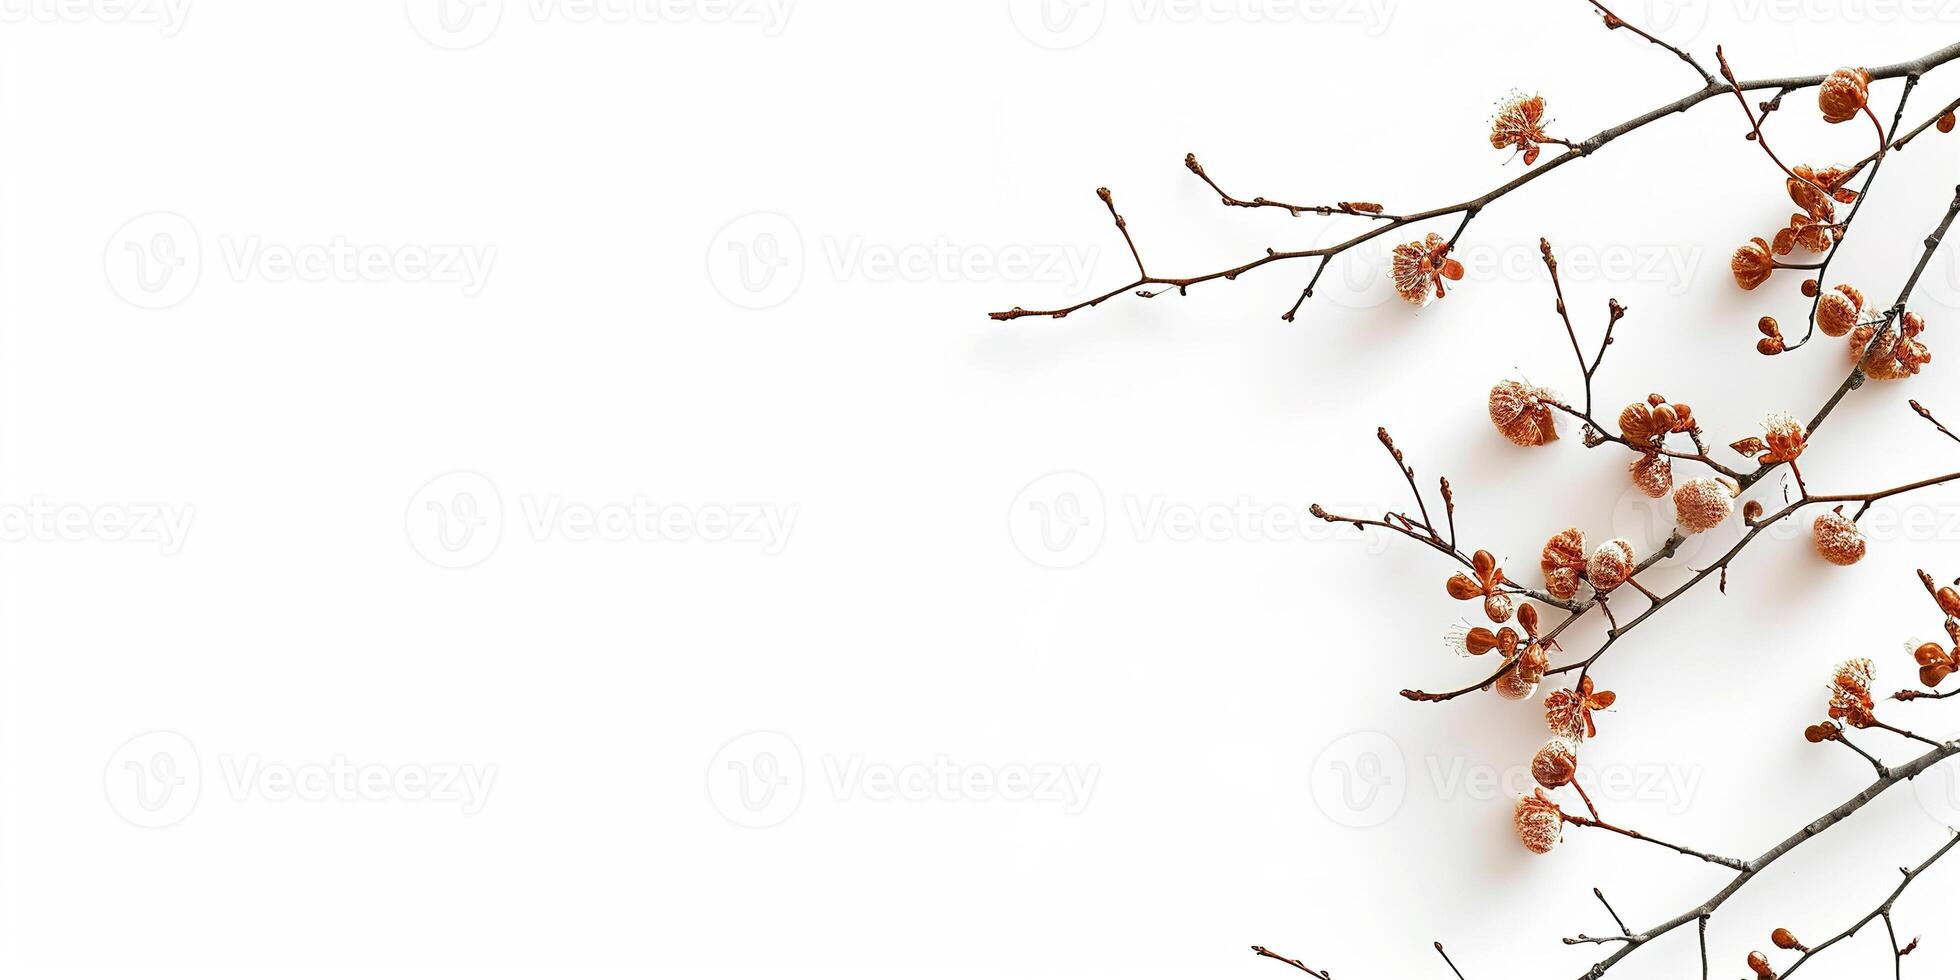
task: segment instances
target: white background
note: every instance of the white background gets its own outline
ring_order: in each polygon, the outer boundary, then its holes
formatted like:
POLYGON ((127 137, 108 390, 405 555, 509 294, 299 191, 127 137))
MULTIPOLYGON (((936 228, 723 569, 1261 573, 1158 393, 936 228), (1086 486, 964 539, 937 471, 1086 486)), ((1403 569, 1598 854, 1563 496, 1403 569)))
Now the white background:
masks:
MULTIPOLYGON (((1453 477, 1462 534, 1531 580, 1542 540, 1568 524, 1651 548, 1669 528, 1629 492, 1618 449, 1514 450, 1485 421, 1484 392, 1507 375, 1577 389, 1535 245, 1556 242, 1579 329, 1596 337, 1610 295, 1632 308, 1598 384, 1607 406, 1659 391, 1692 404, 1717 444, 1751 433, 1767 410, 1810 413, 1846 370, 1838 342, 1770 361, 1753 354, 1756 316, 1803 317, 1793 278, 1743 295, 1726 273, 1728 251, 1788 217, 1780 180, 1726 99, 1650 127, 1499 202, 1462 239, 1470 278, 1420 313, 1388 295, 1381 248, 1343 259, 1295 324, 1278 320, 1310 270, 1298 264, 1055 320, 987 321, 985 310, 1058 304, 1128 281, 1131 263, 1092 190, 1111 186, 1153 270, 1188 274, 1349 233, 1352 221, 1227 210, 1180 165, 1191 150, 1237 195, 1372 200, 1406 211, 1464 199, 1521 172, 1484 141, 1490 106, 1513 85, 1546 93, 1559 133, 1577 139, 1695 88, 1688 68, 1572 2, 1180 6, 1093 2, 1059 35, 1005 3, 797 2, 787 10, 676 4, 594 19, 583 8, 502 0, 447 34, 421 2, 30 6, 8 0, 4 37, 4 438, 5 571, 4 946, 9 975, 1094 976, 1286 976, 1245 949, 1259 942, 1346 977, 1440 977, 1439 938, 1471 978, 1576 976, 1600 954, 1557 937, 1612 929, 1589 893, 1598 884, 1637 929, 1706 899, 1728 872, 1593 831, 1533 858, 1510 835, 1510 785, 1544 736, 1536 708, 1483 697, 1416 706, 1397 689, 1455 687, 1487 672, 1438 643, 1458 615, 1436 554, 1296 522, 1309 502, 1350 509, 1405 505, 1373 430, 1389 425, 1423 478, 1453 477), (576 514, 642 498, 659 523, 624 540, 586 539, 576 514), (189 519, 181 540, 116 529, 118 516, 189 519), (416 791, 447 771, 489 779, 480 795, 416 791), (287 269, 344 245, 382 265, 287 269), (317 781, 338 769, 379 773, 368 794, 317 781), (85 524, 21 524, 36 504, 85 524)), ((1912 569, 1960 576, 1960 492, 1934 492, 1873 513, 1871 557, 1851 570, 1817 562, 1801 526, 1752 545, 1721 595, 1706 587, 1622 642, 1597 673, 1622 699, 1586 752, 1610 818, 1701 847, 1750 857, 1870 781, 1850 752, 1803 743, 1836 659, 1875 656, 1886 691, 1911 680, 1901 642, 1940 631, 1912 569)), ((1713 920, 1714 975, 1735 975, 1778 924, 1816 942, 1865 912, 1960 819, 1949 781, 1895 792, 1767 873, 1713 920)), ((1633 4, 1620 12, 1756 77, 1915 57, 1960 33, 1954 4, 1633 4)), ((1960 263, 1949 249, 1919 289, 1937 361, 1921 379, 1855 393, 1820 434, 1804 469, 1818 491, 1865 490, 1953 468, 1960 453, 1904 408, 1909 395, 1960 419, 1952 340, 1960 263)), ((1960 174, 1953 140, 1930 134, 1889 162, 1838 270, 1887 303, 1960 174)), ((1927 933, 1908 975, 1949 974, 1960 961, 1947 864, 1899 904, 1901 937, 1927 933)), ((1805 92, 1771 119, 1788 160, 1848 161, 1869 150, 1869 126, 1824 127, 1805 92)), ((1696 944, 1684 929, 1616 970, 1623 978, 1690 976, 1696 944)), ((1887 967, 1873 931, 1805 968, 1808 977, 1871 977, 1887 967)), ((1902 724, 1951 735, 1953 711, 1925 703, 1892 709, 1902 724)), ((1960 66, 1923 84, 1911 122, 1960 93, 1960 66)), ((1672 585, 1712 552, 1690 550, 1650 583, 1672 585)))

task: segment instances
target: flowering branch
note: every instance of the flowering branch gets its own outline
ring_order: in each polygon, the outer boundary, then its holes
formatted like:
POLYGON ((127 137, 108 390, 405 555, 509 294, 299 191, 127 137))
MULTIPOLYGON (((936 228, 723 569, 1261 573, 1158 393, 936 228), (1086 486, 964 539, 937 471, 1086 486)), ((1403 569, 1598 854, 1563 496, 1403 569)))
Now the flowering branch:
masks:
MULTIPOLYGON (((1454 204, 1398 215, 1383 215, 1371 229, 1328 246, 1296 250, 1266 249, 1263 256, 1214 272, 1185 276, 1153 276, 1140 271, 1136 280, 1083 301, 1059 308, 1034 310, 1018 307, 988 314, 992 319, 1004 321, 1031 316, 1063 317, 1133 291, 1147 299, 1175 289, 1181 296, 1192 286, 1216 280, 1235 280, 1241 275, 1270 264, 1304 258, 1320 258, 1323 271, 1328 260, 1390 231, 1436 218, 1462 215, 1457 236, 1478 211, 1566 164, 1590 155, 1622 136, 1732 90, 1730 85, 1710 79, 1703 87, 1680 98, 1594 134, 1544 163, 1482 194, 1454 204)), ((1960 42, 1940 48, 1916 59, 1868 70, 1870 79, 1918 76, 1960 57, 1960 42)), ((1736 82, 1741 91, 1772 90, 1796 91, 1821 85, 1831 76, 1820 74, 1736 82)), ((1320 206, 1293 206, 1256 200, 1239 206, 1278 207, 1293 213, 1350 213, 1366 209, 1331 206, 1324 212, 1320 206)), ((1230 203, 1231 197, 1205 178, 1207 183, 1230 203)), ((1624 25, 1617 17, 1610 17, 1609 27, 1624 25)), ((1311 297, 1313 286, 1310 282, 1301 299, 1311 297)), ((1127 226, 1118 226, 1128 240, 1127 226)))

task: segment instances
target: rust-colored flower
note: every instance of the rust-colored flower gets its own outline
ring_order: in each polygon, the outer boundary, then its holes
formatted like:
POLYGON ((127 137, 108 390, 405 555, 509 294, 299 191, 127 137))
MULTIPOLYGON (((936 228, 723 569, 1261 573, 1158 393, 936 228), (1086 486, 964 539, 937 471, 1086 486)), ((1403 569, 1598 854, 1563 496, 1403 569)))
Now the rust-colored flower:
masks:
POLYGON ((1532 696, 1549 666, 1549 658, 1542 646, 1532 642, 1517 654, 1507 669, 1493 685, 1493 689, 1502 697, 1508 700, 1523 700, 1532 696))
POLYGON ((1848 284, 1841 284, 1821 295, 1818 303, 1816 321, 1819 329, 1828 337, 1844 337, 1855 328, 1864 304, 1864 298, 1861 292, 1848 284))
POLYGON ((1494 149, 1513 147, 1522 152, 1524 163, 1528 166, 1534 164, 1540 153, 1540 145, 1550 140, 1543 128, 1546 122, 1545 101, 1541 95, 1527 95, 1514 90, 1500 105, 1492 120, 1490 142, 1494 149))
POLYGON ((1495 631, 1480 626, 1472 627, 1459 622, 1445 633, 1445 646, 1462 655, 1478 656, 1496 649, 1507 659, 1515 653, 1522 638, 1516 630, 1508 626, 1495 631))
POLYGON ((1867 549, 1866 540, 1853 519, 1842 514, 1842 507, 1819 516, 1813 524, 1814 545, 1819 555, 1835 565, 1846 566, 1856 564, 1864 557, 1867 549))
POLYGON ((1396 246, 1391 255, 1391 276, 1396 292, 1406 301, 1422 307, 1433 299, 1445 296, 1444 280, 1460 280, 1465 272, 1459 261, 1447 257, 1450 247, 1448 241, 1432 231, 1423 240, 1396 246))
POLYGON ((1818 88, 1818 105, 1826 121, 1833 124, 1844 122, 1854 117, 1866 107, 1870 75, 1863 68, 1846 68, 1834 70, 1818 88))
POLYGON ((1745 290, 1754 290, 1769 278, 1776 266, 1769 242, 1757 236, 1737 249, 1731 257, 1731 270, 1738 285, 1745 290))
POLYGON ((1502 588, 1507 580, 1495 557, 1487 551, 1479 550, 1472 557, 1474 578, 1461 572, 1455 573, 1447 582, 1448 593, 1459 600, 1482 598, 1484 611, 1492 622, 1501 623, 1509 619, 1512 611, 1512 599, 1502 588))
POLYGON ((1564 815, 1557 805, 1545 796, 1542 789, 1535 789, 1531 795, 1521 796, 1514 811, 1515 830, 1520 840, 1528 850, 1535 854, 1549 853, 1561 841, 1564 815))
POLYGON ((1931 359, 1930 351, 1918 338, 1926 329, 1925 321, 1918 313, 1906 313, 1901 327, 1885 324, 1882 330, 1873 325, 1860 326, 1851 334, 1850 345, 1852 356, 1860 361, 1861 368, 1868 377, 1878 380, 1900 380, 1917 374, 1931 359))
POLYGON ((1632 576, 1636 559, 1632 545, 1624 539, 1612 539, 1599 546, 1587 561, 1586 578, 1599 593, 1609 593, 1625 582, 1632 576))
POLYGON ((1732 485, 1717 478, 1699 478, 1682 483, 1673 494, 1677 522, 1681 528, 1691 533, 1700 533, 1717 527, 1732 514, 1737 491, 1732 485))
POLYGON ((1577 528, 1569 528, 1551 537, 1541 552, 1541 566, 1550 594, 1561 599, 1570 599, 1575 595, 1587 562, 1586 541, 1583 531, 1577 528))
POLYGON ((1763 465, 1795 461, 1800 456, 1806 445, 1807 433, 1804 425, 1788 413, 1774 413, 1765 420, 1765 442, 1766 450, 1759 460, 1763 465))
POLYGON ((1489 416, 1494 426, 1516 445, 1523 447, 1539 446, 1558 438, 1553 410, 1546 402, 1556 400, 1557 395, 1547 389, 1532 387, 1521 382, 1505 380, 1491 388, 1488 400, 1489 416))
POLYGON ((1552 733, 1577 742, 1596 735, 1596 727, 1592 715, 1593 711, 1609 708, 1616 702, 1616 694, 1610 691, 1595 692, 1593 679, 1589 675, 1581 680, 1577 689, 1561 688, 1552 691, 1545 700, 1546 721, 1552 733))
POLYGON ((1938 686, 1949 675, 1960 669, 1960 646, 1950 651, 1935 642, 1926 642, 1918 645, 1913 651, 1914 658, 1920 667, 1919 677, 1922 684, 1929 688, 1938 686))
POLYGON ((1563 737, 1555 736, 1546 742, 1534 756, 1531 765, 1532 776, 1542 787, 1554 789, 1571 782, 1577 771, 1577 744, 1563 737))
POLYGON ((1841 720, 1856 728, 1866 728, 1874 724, 1872 687, 1875 670, 1871 659, 1858 658, 1845 661, 1838 666, 1833 674, 1828 714, 1830 718, 1841 720))
POLYGON ((1650 498, 1658 499, 1667 496, 1673 486, 1673 479, 1670 458, 1657 452, 1651 451, 1642 454, 1631 465, 1631 472, 1634 485, 1650 498))

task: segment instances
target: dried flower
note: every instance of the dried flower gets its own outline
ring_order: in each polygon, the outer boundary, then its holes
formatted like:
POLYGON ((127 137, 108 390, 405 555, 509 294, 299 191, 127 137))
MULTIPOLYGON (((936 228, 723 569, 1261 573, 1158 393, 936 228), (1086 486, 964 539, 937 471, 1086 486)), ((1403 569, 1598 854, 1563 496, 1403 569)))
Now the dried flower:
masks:
POLYGON ((1524 163, 1528 166, 1534 164, 1540 153, 1540 144, 1550 141, 1543 128, 1545 121, 1545 102, 1542 96, 1534 94, 1529 96, 1515 90, 1499 104, 1498 112, 1493 116, 1490 137, 1492 148, 1514 147, 1522 152, 1524 163))
POLYGON ((1658 499, 1666 496, 1673 487, 1673 481, 1670 458, 1657 452, 1645 452, 1631 464, 1632 483, 1648 497, 1658 499))
POLYGON ((1576 742, 1588 737, 1596 736, 1596 728, 1592 715, 1592 711, 1610 708, 1616 701, 1616 695, 1610 691, 1595 693, 1593 679, 1588 675, 1581 680, 1577 689, 1561 688, 1552 691, 1545 700, 1547 726, 1552 733, 1576 742))
POLYGON ((1561 841, 1564 816, 1561 810, 1545 796, 1542 789, 1536 789, 1532 795, 1521 796, 1515 808, 1514 823, 1519 839, 1530 852, 1537 854, 1546 854, 1561 841))
POLYGON ((1491 621, 1500 623, 1509 619, 1512 611, 1512 599, 1502 589, 1506 579, 1494 556, 1487 551, 1479 550, 1472 557, 1472 569, 1476 574, 1475 578, 1460 572, 1454 574, 1447 582, 1447 590, 1454 599, 1467 600, 1481 597, 1486 615, 1491 621))
POLYGON ((1855 328, 1864 304, 1864 298, 1861 292, 1848 284, 1840 284, 1818 298, 1816 322, 1820 330, 1827 336, 1836 338, 1847 335, 1855 328))
POLYGON ((1769 278, 1776 265, 1768 242, 1758 236, 1737 249, 1731 257, 1731 270, 1738 284, 1745 290, 1753 290, 1769 278))
POLYGON ((1550 538, 1541 553, 1541 568, 1546 580, 1548 592, 1559 599, 1570 599, 1575 595, 1587 562, 1585 534, 1578 528, 1568 528, 1550 538))
POLYGON ((1845 566, 1856 564, 1864 557, 1867 549, 1867 541, 1853 519, 1842 514, 1842 507, 1817 517, 1813 526, 1814 541, 1817 552, 1828 561, 1836 565, 1845 566))
POLYGON ((1854 359, 1860 359, 1861 368, 1868 377, 1878 380, 1899 380, 1917 374, 1931 358, 1930 352, 1918 338, 1926 328, 1924 318, 1915 313, 1905 313, 1901 327, 1885 324, 1882 330, 1872 325, 1859 326, 1851 335, 1850 349, 1854 359))
POLYGON ((1635 558, 1632 545, 1624 539, 1611 539, 1598 547, 1587 562, 1586 577, 1599 593, 1609 593, 1629 579, 1633 573, 1635 558))
POLYGON ((1715 528, 1725 521, 1733 511, 1733 501, 1738 491, 1733 485, 1716 478, 1700 478, 1684 482, 1673 494, 1677 523, 1689 533, 1699 533, 1715 528))
POLYGON ((1577 772, 1577 745, 1568 739, 1555 736, 1547 741, 1533 757, 1531 769, 1534 778, 1542 787, 1555 789, 1572 781, 1577 772))
POLYGON ((1807 436, 1804 425, 1788 413, 1776 413, 1767 417, 1764 423, 1766 434, 1765 438, 1767 451, 1758 461, 1764 464, 1791 462, 1797 459, 1804 450, 1807 436))
POLYGON ((1856 116, 1866 105, 1870 75, 1864 69, 1841 68, 1832 72, 1819 87, 1818 104, 1826 121, 1833 124, 1844 122, 1856 116))
POLYGON ((1445 295, 1443 280, 1461 280, 1464 273, 1462 263, 1446 257, 1451 245, 1439 235, 1432 232, 1424 240, 1396 246, 1391 255, 1391 276, 1397 293, 1408 302, 1420 306, 1445 295))
POLYGON ((1521 700, 1531 697, 1549 665, 1548 658, 1542 646, 1532 643, 1514 658, 1509 669, 1503 673, 1493 685, 1494 691, 1507 700, 1521 700))
POLYGON ((1866 728, 1874 724, 1872 687, 1875 669, 1871 659, 1858 658, 1844 661, 1836 668, 1832 680, 1828 714, 1830 718, 1842 720, 1853 727, 1866 728))
POLYGON ((1515 444, 1524 447, 1539 446, 1558 438, 1553 410, 1546 402, 1557 400, 1557 395, 1547 389, 1532 387, 1520 382, 1507 380, 1499 383, 1491 389, 1488 400, 1489 415, 1494 426, 1515 444))

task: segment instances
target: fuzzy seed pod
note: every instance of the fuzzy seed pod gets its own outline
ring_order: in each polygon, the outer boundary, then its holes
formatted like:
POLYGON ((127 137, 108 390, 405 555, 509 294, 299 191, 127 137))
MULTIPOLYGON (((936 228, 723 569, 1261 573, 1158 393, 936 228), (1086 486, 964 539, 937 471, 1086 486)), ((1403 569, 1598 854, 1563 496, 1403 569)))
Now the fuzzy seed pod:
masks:
POLYGON ((1788 413, 1775 413, 1765 419, 1765 444, 1768 451, 1759 461, 1768 464, 1791 462, 1800 456, 1806 445, 1807 433, 1804 425, 1788 413))
POLYGON ((1553 737, 1545 743, 1532 759, 1531 769, 1534 779, 1545 788, 1554 789, 1571 782, 1577 771, 1577 746, 1570 740, 1560 737, 1553 737))
POLYGON ((1516 445, 1523 447, 1539 446, 1558 438, 1553 411, 1545 402, 1556 399, 1556 395, 1547 389, 1531 387, 1520 382, 1506 380, 1491 388, 1488 400, 1489 416, 1494 426, 1516 445))
POLYGON ((1587 563, 1586 577, 1598 592, 1609 593, 1625 582, 1632 574, 1635 561, 1634 550, 1630 543, 1623 539, 1613 539, 1602 544, 1593 553, 1587 563))
POLYGON ((1729 517, 1733 510, 1736 491, 1731 485, 1717 478, 1700 478, 1683 483, 1673 494, 1677 521, 1681 528, 1691 533, 1701 533, 1717 527, 1729 517))
POLYGON ((1576 528, 1569 528, 1550 538, 1541 553, 1541 569, 1545 576, 1548 592, 1559 599, 1570 599, 1576 594, 1581 574, 1586 564, 1586 542, 1584 533, 1576 528))
POLYGON ((1542 790, 1534 790, 1534 794, 1520 797, 1514 812, 1514 824, 1519 839, 1529 851, 1535 854, 1549 853, 1561 841, 1564 818, 1562 811, 1544 795, 1542 790))
POLYGON ((1769 278, 1774 268, 1774 262, 1769 243, 1758 236, 1736 250, 1731 257, 1731 270, 1738 285, 1745 290, 1754 290, 1769 278))
POLYGON ((1840 68, 1830 74, 1818 88, 1818 105, 1826 121, 1833 124, 1845 122, 1857 115, 1866 105, 1870 76, 1864 69, 1840 68))
POLYGON ((1813 524, 1814 541, 1816 549, 1820 555, 1833 564, 1847 566, 1858 563, 1865 555, 1867 548, 1866 540, 1853 519, 1843 515, 1840 509, 1819 516, 1813 524))
POLYGON ((1583 696, 1569 688, 1560 687, 1552 691, 1545 700, 1546 720, 1549 730, 1555 735, 1577 743, 1585 737, 1586 729, 1583 707, 1583 696))
POLYGON ((1523 700, 1532 696, 1550 663, 1543 648, 1533 642, 1515 658, 1513 666, 1494 683, 1493 688, 1500 696, 1508 700, 1523 700))
POLYGON ((1667 496, 1673 486, 1671 459, 1656 452, 1641 454, 1631 465, 1632 482, 1647 496, 1656 499, 1667 496))
POLYGON ((1864 298, 1860 292, 1848 284, 1840 284, 1820 297, 1817 309, 1816 322, 1819 328, 1825 335, 1833 338, 1846 336, 1855 328, 1864 303, 1864 298))
POLYGON ((1862 729, 1874 724, 1872 686, 1875 680, 1875 669, 1871 659, 1859 658, 1845 661, 1836 668, 1832 680, 1828 715, 1834 719, 1841 719, 1851 726, 1862 729))

